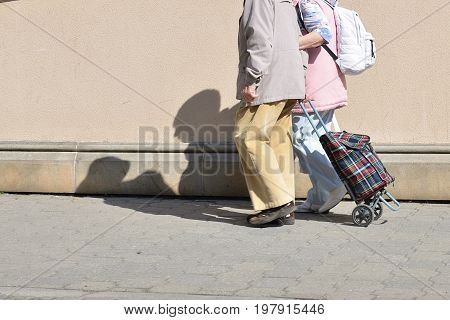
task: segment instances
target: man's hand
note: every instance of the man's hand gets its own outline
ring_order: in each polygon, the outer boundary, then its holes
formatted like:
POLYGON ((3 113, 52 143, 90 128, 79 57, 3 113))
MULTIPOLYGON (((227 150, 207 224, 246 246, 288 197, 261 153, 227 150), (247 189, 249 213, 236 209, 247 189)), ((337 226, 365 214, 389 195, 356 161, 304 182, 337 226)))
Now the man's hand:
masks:
POLYGON ((249 86, 245 86, 242 91, 243 101, 247 102, 245 103, 250 103, 254 101, 257 96, 256 91, 257 87, 256 84, 253 84, 249 86))

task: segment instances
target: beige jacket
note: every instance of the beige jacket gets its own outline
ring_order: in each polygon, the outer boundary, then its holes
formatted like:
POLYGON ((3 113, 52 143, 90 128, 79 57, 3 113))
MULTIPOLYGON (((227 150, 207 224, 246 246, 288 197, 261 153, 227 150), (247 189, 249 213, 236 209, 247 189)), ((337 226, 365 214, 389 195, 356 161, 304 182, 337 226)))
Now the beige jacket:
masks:
POLYGON ((244 86, 259 82, 257 92, 258 97, 250 105, 257 105, 289 99, 305 99, 305 68, 307 61, 304 56, 304 52, 300 52, 298 48, 298 40, 300 31, 295 10, 291 0, 245 0, 243 13, 240 19, 238 43, 239 49, 239 73, 237 81, 237 99, 242 100, 241 92, 244 86))

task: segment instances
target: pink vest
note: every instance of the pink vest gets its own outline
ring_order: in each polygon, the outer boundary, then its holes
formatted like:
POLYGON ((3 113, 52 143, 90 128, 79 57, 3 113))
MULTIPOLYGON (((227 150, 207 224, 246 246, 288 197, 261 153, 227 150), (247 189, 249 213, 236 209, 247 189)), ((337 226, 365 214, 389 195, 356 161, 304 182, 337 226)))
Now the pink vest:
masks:
MULTIPOLYGON (((318 110, 322 111, 339 108, 347 105, 348 100, 347 95, 347 89, 345 77, 340 70, 330 55, 321 47, 315 48, 307 49, 309 56, 308 68, 306 75, 306 98, 314 101, 318 110)), ((319 0, 316 2, 322 9, 329 22, 333 37, 328 46, 335 54, 337 50, 337 30, 335 21, 334 12, 328 5, 319 0)), ((302 111, 299 107, 295 107, 293 112, 302 113, 302 111)))

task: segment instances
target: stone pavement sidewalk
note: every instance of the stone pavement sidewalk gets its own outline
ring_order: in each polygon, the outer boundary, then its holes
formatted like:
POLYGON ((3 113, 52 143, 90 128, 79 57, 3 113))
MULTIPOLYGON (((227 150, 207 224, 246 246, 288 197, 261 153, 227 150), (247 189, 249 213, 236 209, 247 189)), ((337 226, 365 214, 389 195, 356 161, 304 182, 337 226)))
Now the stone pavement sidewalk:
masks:
POLYGON ((352 202, 343 202, 329 216, 305 214, 297 217, 296 225, 273 228, 254 228, 246 226, 245 217, 250 212, 250 203, 245 199, 224 199, 125 197, 91 197, 0 194, 0 299, 265 299, 446 299, 450 298, 450 204, 429 204, 403 203, 401 212, 394 214, 387 210, 381 219, 367 228, 353 227, 351 216, 352 202))

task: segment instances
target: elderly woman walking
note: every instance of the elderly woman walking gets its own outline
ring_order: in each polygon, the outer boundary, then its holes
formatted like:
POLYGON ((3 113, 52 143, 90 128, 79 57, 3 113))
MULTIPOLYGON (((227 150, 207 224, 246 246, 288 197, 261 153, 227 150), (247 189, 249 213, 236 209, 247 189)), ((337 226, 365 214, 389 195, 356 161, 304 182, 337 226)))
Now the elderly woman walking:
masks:
MULTIPOLYGON (((337 49, 336 34, 336 26, 333 7, 337 1, 315 0, 293 0, 300 17, 299 21, 303 36, 299 38, 299 48, 308 52, 309 58, 305 84, 306 88, 306 99, 313 100, 328 129, 330 129, 334 116, 335 110, 347 105, 347 92, 345 78, 331 56, 322 45, 326 44, 328 48, 336 54, 337 49)), ((299 159, 301 171, 309 175, 313 187, 308 191, 306 201, 297 208, 296 213, 326 213, 340 202, 347 191, 332 166, 313 129, 300 107, 298 106, 293 109, 293 140, 294 152, 299 159)), ((311 114, 314 122, 322 135, 324 130, 315 114, 311 114)))

